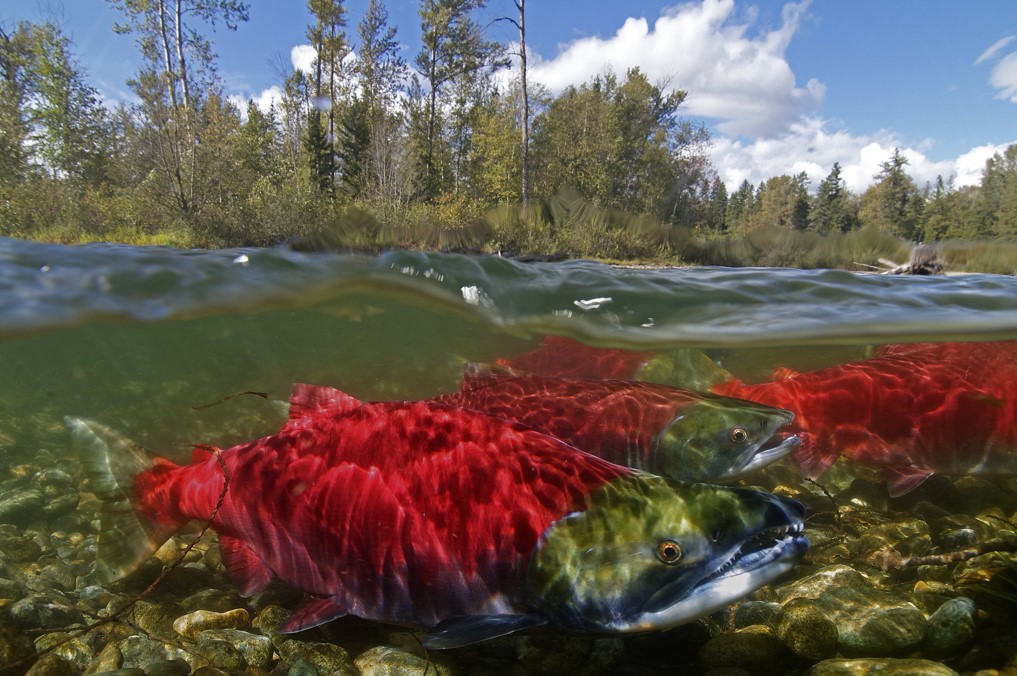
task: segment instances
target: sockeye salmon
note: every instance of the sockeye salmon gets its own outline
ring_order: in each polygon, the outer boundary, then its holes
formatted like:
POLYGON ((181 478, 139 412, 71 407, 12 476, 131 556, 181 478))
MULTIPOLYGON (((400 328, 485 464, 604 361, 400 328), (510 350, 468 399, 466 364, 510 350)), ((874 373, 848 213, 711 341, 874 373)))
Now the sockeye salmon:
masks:
POLYGON ((914 489, 934 473, 953 475, 1011 475, 1017 473, 1017 340, 977 343, 930 343, 882 346, 872 358, 804 373, 783 369, 777 371, 772 382, 747 385, 731 377, 711 387, 714 392, 792 410, 796 416, 790 427, 803 441, 794 456, 806 477, 817 478, 841 455, 858 462, 885 467, 890 494, 897 497, 914 489))
POLYGON ((568 378, 512 373, 472 363, 465 368, 461 391, 434 397, 431 402, 472 409, 513 420, 613 462, 678 479, 695 481, 726 482, 739 479, 789 454, 800 442, 793 434, 767 447, 766 443, 795 416, 788 411, 743 400, 652 383, 609 379, 568 378))
POLYGON ((280 629, 293 633, 347 615, 427 629, 426 646, 449 649, 546 623, 584 632, 628 633, 664 629, 718 610, 789 570, 807 549, 800 503, 754 490, 678 482, 613 464, 522 425, 477 412, 424 402, 362 403, 344 393, 296 385, 291 401, 291 419, 277 434, 221 451, 198 448, 187 466, 151 458, 99 422, 67 419, 94 492, 104 502, 95 573, 106 582, 129 574, 188 520, 209 520, 221 495, 226 494, 211 524, 219 536, 223 563, 245 596, 280 578, 310 594, 280 629))

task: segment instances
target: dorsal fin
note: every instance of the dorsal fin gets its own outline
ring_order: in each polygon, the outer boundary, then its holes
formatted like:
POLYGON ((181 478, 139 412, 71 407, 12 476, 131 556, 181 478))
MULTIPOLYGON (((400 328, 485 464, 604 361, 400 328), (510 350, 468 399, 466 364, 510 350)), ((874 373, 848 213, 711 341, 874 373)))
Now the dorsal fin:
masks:
POLYGON ((508 368, 473 362, 468 362, 464 365, 461 390, 465 392, 491 386, 505 379, 517 376, 512 370, 508 368))
POLYGON ((296 419, 310 414, 326 412, 335 413, 343 413, 351 411, 362 405, 361 401, 352 396, 332 387, 298 383, 294 385, 290 400, 289 419, 296 419))

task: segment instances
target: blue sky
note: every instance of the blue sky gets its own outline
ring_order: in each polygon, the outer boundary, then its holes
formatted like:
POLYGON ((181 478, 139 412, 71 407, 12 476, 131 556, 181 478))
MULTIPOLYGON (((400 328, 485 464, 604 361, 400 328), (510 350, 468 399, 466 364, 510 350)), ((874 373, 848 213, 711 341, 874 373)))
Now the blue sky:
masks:
MULTIPOLYGON (((531 78, 558 92, 567 85, 583 83, 609 67, 620 73, 637 65, 653 79, 690 92, 683 113, 706 123, 713 133, 712 161, 723 179, 733 188, 745 178, 755 183, 775 175, 806 171, 816 185, 838 161, 851 190, 862 192, 896 146, 904 150, 912 176, 921 184, 942 175, 961 185, 978 183, 986 158, 1017 141, 1017 2, 1006 0, 891 2, 884 0, 806 0, 802 2, 723 0, 697 0, 693 2, 592 0, 531 0, 527 3, 528 45, 531 55, 531 78)), ((285 71, 299 64, 310 16, 302 0, 249 0, 251 19, 234 34, 221 29, 212 35, 227 94, 269 102, 285 71)), ((100 0, 3 0, 0 21, 8 29, 20 18, 57 20, 74 41, 77 57, 91 81, 109 101, 131 97, 125 82, 138 61, 132 38, 114 35, 110 28, 117 15, 100 0)), ((419 47, 417 1, 389 0, 386 4, 410 63, 419 47)), ((490 0, 477 17, 483 24, 514 12, 512 0, 490 0)), ((349 30, 353 37, 368 0, 347 0, 349 30)), ((513 40, 515 30, 504 21, 489 28, 491 39, 513 40)))

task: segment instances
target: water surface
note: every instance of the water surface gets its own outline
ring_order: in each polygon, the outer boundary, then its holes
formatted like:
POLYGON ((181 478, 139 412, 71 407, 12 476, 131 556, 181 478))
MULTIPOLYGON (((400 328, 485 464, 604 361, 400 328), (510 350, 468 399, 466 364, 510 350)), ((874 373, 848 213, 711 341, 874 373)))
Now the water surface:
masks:
POLYGON ((404 252, 370 256, 294 252, 285 248, 201 251, 104 245, 59 246, 0 239, 0 441, 10 453, 32 453, 39 445, 63 442, 63 415, 90 416, 120 427, 145 447, 161 449, 201 442, 228 444, 273 431, 284 412, 284 401, 294 381, 332 384, 364 399, 421 398, 456 388, 464 361, 488 362, 534 348, 543 334, 567 335, 596 345, 651 349, 691 346, 724 350, 734 364, 771 366, 752 350, 782 348, 803 367, 842 358, 871 343, 923 340, 979 340, 1017 337, 1017 279, 1003 276, 895 277, 827 270, 701 268, 631 269, 587 261, 520 263, 502 258, 404 252), (244 395, 210 407, 205 405, 248 390, 268 396, 244 395))

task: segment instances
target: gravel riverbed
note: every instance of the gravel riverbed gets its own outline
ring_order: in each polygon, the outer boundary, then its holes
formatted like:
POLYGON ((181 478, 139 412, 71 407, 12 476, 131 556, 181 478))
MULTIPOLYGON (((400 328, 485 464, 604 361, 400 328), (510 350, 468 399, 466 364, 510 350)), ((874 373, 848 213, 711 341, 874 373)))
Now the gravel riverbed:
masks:
POLYGON ((934 477, 908 496, 890 500, 879 476, 841 462, 818 484, 803 481, 791 465, 779 465, 753 479, 754 485, 803 500, 810 510, 806 531, 812 544, 806 559, 788 576, 712 616, 663 633, 633 637, 579 636, 548 629, 445 652, 425 652, 413 632, 349 617, 297 635, 279 635, 274 629, 298 602, 301 594, 280 584, 246 599, 239 596, 222 567, 214 534, 208 532, 194 545, 201 523, 171 539, 138 573, 108 586, 97 585, 92 574, 99 504, 83 482, 79 466, 63 454, 42 450, 26 463, 0 458, 0 674, 364 674, 634 674, 670 672, 732 676, 739 674, 1017 674, 1017 481, 934 477), (151 589, 152 583, 180 558, 180 562, 151 589))

